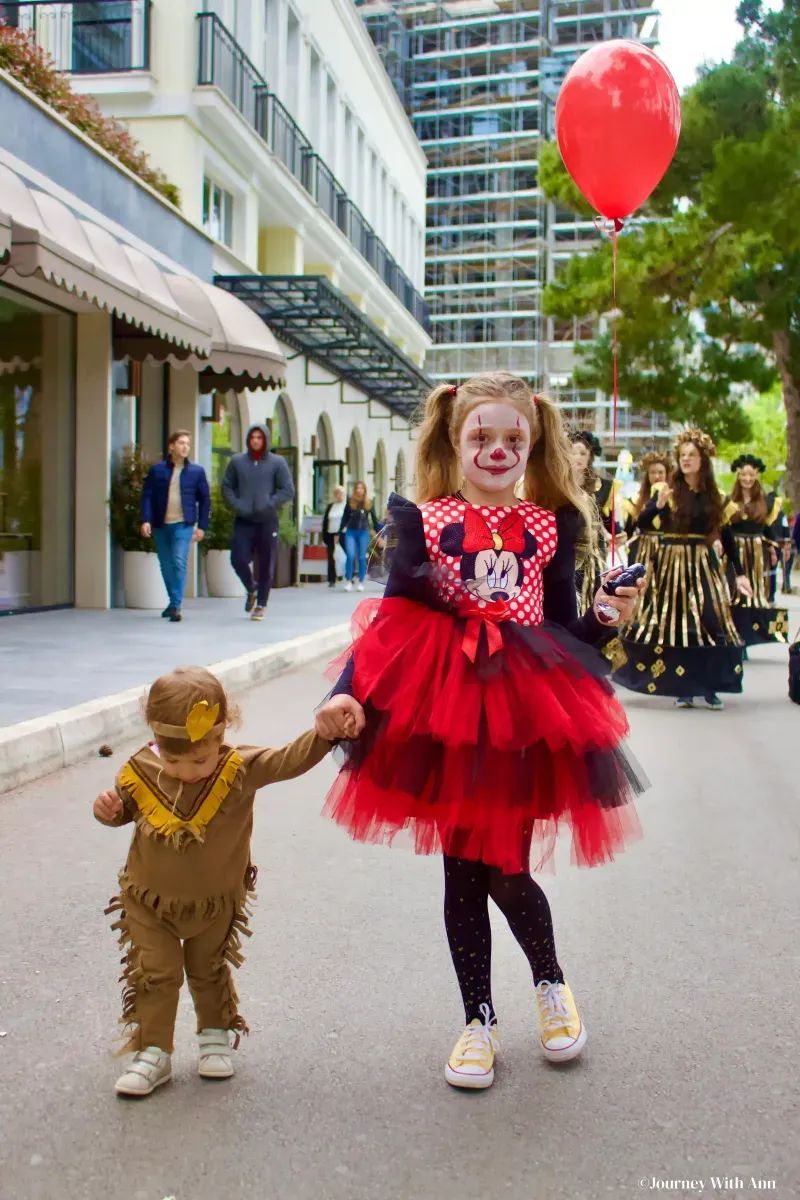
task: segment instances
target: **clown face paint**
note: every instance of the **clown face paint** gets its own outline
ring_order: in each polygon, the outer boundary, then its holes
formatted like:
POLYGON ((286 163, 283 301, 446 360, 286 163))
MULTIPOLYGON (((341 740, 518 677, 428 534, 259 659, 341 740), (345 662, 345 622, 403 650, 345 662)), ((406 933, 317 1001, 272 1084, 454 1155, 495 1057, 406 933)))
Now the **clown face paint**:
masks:
POLYGON ((458 449, 464 478, 482 493, 505 493, 523 477, 531 445, 530 427, 527 420, 510 404, 500 401, 488 401, 473 409, 466 418, 461 430, 458 449))

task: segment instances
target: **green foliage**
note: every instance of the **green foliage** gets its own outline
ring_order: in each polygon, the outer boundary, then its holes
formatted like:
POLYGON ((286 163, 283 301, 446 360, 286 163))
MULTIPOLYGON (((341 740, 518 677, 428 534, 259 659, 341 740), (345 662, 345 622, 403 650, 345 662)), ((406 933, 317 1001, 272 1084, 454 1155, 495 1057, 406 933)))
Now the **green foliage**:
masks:
POLYGON ((288 547, 296 547, 299 542, 299 531, 298 526, 293 518, 290 504, 285 506, 280 510, 279 519, 279 537, 288 547))
POLYGON ((211 508, 209 525, 204 537, 200 544, 201 551, 219 550, 226 551, 230 549, 232 539, 235 516, 233 509, 226 503, 222 495, 220 486, 216 485, 211 491, 211 508))
POLYGON ((136 551, 155 552, 155 539, 141 537, 141 500, 144 483, 151 464, 144 459, 138 446, 127 446, 113 466, 109 504, 111 537, 114 543, 126 551, 136 551))
POLYGON ((538 159, 538 183, 548 198, 556 200, 565 207, 589 219, 595 216, 595 212, 585 199, 565 168, 557 142, 544 142, 540 147, 538 159))
MULTIPOLYGON (((770 390, 755 397, 745 403, 745 410, 752 432, 748 439, 740 441, 721 441, 718 445, 718 456, 729 463, 735 460, 739 455, 756 452, 768 466, 762 481, 773 488, 780 483, 785 470, 787 449, 786 438, 786 417, 779 385, 775 385, 770 390)), ((733 480, 731 475, 730 486, 733 480)))
POLYGON ((180 193, 161 171, 151 167, 145 154, 127 131, 114 118, 103 116, 94 98, 74 92, 67 77, 57 70, 49 56, 36 42, 33 33, 10 27, 0 19, 0 68, 7 71, 31 92, 61 115, 174 205, 180 208, 180 193))
MULTIPOLYGON (((730 62, 705 71, 683 98, 683 131, 674 162, 643 214, 660 220, 633 226, 619 238, 618 304, 620 392, 636 408, 653 408, 678 421, 701 424, 716 438, 753 446, 755 409, 741 404, 742 384, 766 392, 779 376, 787 415, 789 484, 800 505, 800 186, 800 0, 784 0, 782 12, 768 14, 756 0, 744 0, 738 11, 746 35, 730 62)), ((575 258, 545 292, 544 309, 555 316, 589 318, 612 309, 611 253, 606 243, 586 258, 575 258)), ((576 373, 577 382, 611 391, 613 360, 607 336, 585 346, 576 373)), ((551 151, 542 180, 546 193, 566 203, 565 185, 551 151)))

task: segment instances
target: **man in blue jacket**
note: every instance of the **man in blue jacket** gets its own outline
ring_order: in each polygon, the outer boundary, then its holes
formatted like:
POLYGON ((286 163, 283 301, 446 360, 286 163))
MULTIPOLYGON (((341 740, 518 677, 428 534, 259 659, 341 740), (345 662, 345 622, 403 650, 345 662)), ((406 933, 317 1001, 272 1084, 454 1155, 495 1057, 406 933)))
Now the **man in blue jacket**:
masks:
POLYGON ((142 537, 155 537, 157 554, 168 597, 168 606, 161 615, 173 622, 182 621, 181 608, 186 582, 188 552, 192 542, 202 540, 210 519, 210 492, 204 469, 198 464, 189 461, 191 435, 183 429, 170 434, 167 458, 151 467, 144 484, 141 503, 142 537))
POLYGON ((246 591, 245 611, 250 614, 252 620, 262 620, 272 582, 277 552, 279 508, 294 498, 295 488, 289 467, 285 459, 269 450, 269 436, 266 426, 253 425, 248 432, 245 452, 234 455, 229 461, 222 483, 222 496, 236 513, 231 549, 231 562, 246 591), (257 582, 253 576, 251 565, 255 559, 257 566, 257 582))

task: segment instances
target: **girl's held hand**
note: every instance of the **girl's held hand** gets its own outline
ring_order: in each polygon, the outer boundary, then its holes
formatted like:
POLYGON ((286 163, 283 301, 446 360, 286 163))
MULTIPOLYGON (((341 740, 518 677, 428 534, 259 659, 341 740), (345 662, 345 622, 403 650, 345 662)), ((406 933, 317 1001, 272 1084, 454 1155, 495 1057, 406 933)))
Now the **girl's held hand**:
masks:
POLYGON ((753 598, 753 588, 747 576, 741 575, 743 576, 738 576, 736 582, 738 591, 751 599, 753 598))
POLYGON ((359 702, 349 695, 342 694, 334 697, 321 707, 316 716, 315 727, 317 734, 324 739, 330 741, 341 739, 355 740, 365 727, 365 717, 363 709, 359 702))
MULTIPOLYGON (((608 595, 602 587, 598 589, 594 601, 594 611, 597 616, 598 604, 616 609, 619 615, 613 624, 618 625, 625 624, 632 617, 638 595, 645 589, 646 580, 642 578, 632 587, 622 587, 613 595, 608 595)), ((612 579, 619 575, 623 568, 616 568, 608 573, 606 579, 612 579)), ((609 624, 603 616, 598 616, 602 623, 609 624)))
POLYGON ((98 820, 105 821, 111 821, 122 811, 122 802, 116 792, 112 791, 105 791, 96 798, 93 808, 94 815, 98 820))

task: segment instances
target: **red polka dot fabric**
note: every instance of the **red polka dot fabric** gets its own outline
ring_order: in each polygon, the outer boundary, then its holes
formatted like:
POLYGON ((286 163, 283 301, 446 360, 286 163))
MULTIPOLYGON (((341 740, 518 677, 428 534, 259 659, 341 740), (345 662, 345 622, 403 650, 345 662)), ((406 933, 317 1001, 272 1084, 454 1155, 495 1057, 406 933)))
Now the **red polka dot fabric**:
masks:
POLYGON ((543 619, 543 569, 552 559, 557 547, 557 527, 554 513, 526 501, 514 507, 475 507, 455 497, 447 497, 420 505, 428 555, 432 564, 440 569, 434 576, 435 586, 445 600, 453 603, 464 594, 465 586, 460 570, 460 556, 447 555, 442 552, 440 542, 443 530, 449 525, 463 524, 465 511, 472 507, 483 519, 491 533, 496 533, 504 521, 514 513, 521 517, 526 531, 536 537, 537 547, 535 556, 524 559, 524 576, 518 591, 509 601, 511 619, 522 625, 539 625, 543 619))

